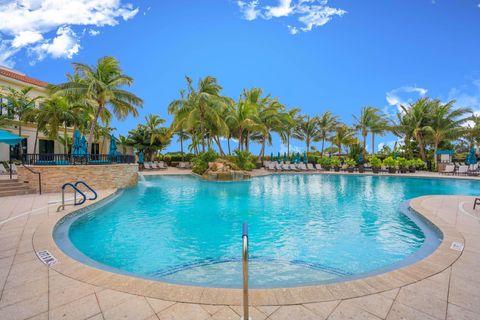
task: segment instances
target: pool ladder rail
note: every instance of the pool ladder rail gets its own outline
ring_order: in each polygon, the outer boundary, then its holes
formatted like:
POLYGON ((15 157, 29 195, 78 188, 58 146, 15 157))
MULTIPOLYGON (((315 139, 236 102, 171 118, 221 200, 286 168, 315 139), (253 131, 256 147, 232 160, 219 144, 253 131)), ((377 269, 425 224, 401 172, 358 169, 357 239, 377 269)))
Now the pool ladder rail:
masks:
POLYGON ((243 226, 242 241, 242 254, 243 276, 243 315, 242 320, 252 320, 249 316, 249 308, 248 285, 248 224, 244 222, 243 226))
POLYGON ((65 190, 67 187, 71 187, 74 191, 74 193, 73 204, 68 204, 75 206, 84 204, 87 200, 87 198, 86 194, 79 189, 78 186, 81 185, 85 186, 87 189, 93 193, 92 197, 88 198, 88 200, 93 200, 97 199, 98 196, 95 190, 86 183, 85 182, 80 180, 74 183, 70 183, 70 182, 63 184, 62 188, 62 204, 57 208, 57 212, 61 211, 59 210, 64 210, 67 205, 66 203, 65 205, 65 190), (81 200, 77 202, 77 193, 78 193, 82 196, 81 200))

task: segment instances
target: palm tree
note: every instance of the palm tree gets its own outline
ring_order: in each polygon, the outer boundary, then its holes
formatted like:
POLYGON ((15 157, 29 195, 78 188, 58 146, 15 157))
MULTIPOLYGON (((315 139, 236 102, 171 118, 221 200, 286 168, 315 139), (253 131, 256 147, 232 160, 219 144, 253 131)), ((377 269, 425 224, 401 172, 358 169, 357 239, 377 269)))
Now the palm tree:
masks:
POLYGON ((344 124, 339 124, 335 129, 335 133, 332 137, 331 140, 333 145, 337 146, 338 150, 338 155, 341 155, 342 147, 342 145, 349 145, 354 143, 358 140, 355 139, 355 130, 352 128, 344 124))
POLYGON ((318 118, 316 117, 311 118, 310 116, 304 116, 299 122, 296 127, 293 136, 296 140, 304 141, 306 145, 306 152, 309 152, 311 143, 320 141, 321 136, 318 124, 318 118))
POLYGON ((263 158, 265 154, 266 144, 268 143, 269 147, 272 143, 272 131, 280 132, 283 128, 283 122, 284 106, 277 101, 279 100, 271 100, 267 106, 261 106, 258 112, 258 126, 257 130, 252 133, 251 139, 261 144, 261 149, 259 154, 259 158, 263 158))
POLYGON ((297 126, 297 122, 302 120, 298 116, 301 110, 298 108, 292 108, 288 112, 282 113, 281 118, 282 125, 279 131, 282 142, 287 145, 287 156, 290 157, 290 141, 295 129, 297 126))
POLYGON ((335 127, 337 126, 339 117, 338 116, 334 116, 331 112, 328 111, 324 113, 318 118, 319 136, 322 141, 321 154, 322 158, 324 153, 325 142, 328 138, 330 133, 334 131, 335 127))
POLYGON ((122 149, 122 154, 126 154, 126 147, 131 144, 130 140, 126 137, 122 135, 120 135, 115 139, 117 139, 117 143, 121 145, 122 149))
POLYGON ((390 121, 388 120, 384 114, 380 114, 372 119, 372 122, 370 127, 370 131, 372 139, 372 155, 376 154, 375 153, 375 135, 378 135, 383 136, 387 131, 391 130, 391 128, 389 124, 390 121))
POLYGON ((125 85, 129 87, 133 84, 133 78, 124 74, 123 73, 119 63, 114 57, 107 56, 99 59, 96 65, 92 67, 81 63, 73 63, 75 74, 82 80, 75 79, 74 81, 71 79, 66 83, 56 86, 55 90, 60 94, 69 97, 75 97, 82 96, 94 110, 93 118, 90 124, 88 140, 88 146, 91 146, 94 136, 95 128, 99 118, 105 117, 106 113, 110 114, 112 113, 119 119, 124 119, 131 114, 135 117, 138 116, 137 107, 143 106, 143 101, 134 94, 124 89, 125 85))
POLYGON ((63 127, 63 131, 64 153, 68 153, 68 146, 67 144, 68 140, 67 129, 71 124, 75 122, 76 114, 63 96, 53 95, 44 101, 39 110, 38 122, 50 139, 57 139, 59 133, 59 129, 63 127))
POLYGON ((189 134, 182 129, 180 129, 174 132, 174 133, 178 138, 177 142, 180 142, 181 151, 181 155, 182 163, 184 160, 184 148, 183 144, 185 140, 189 139, 189 134))
POLYGON ((403 112, 402 119, 403 125, 411 130, 408 135, 409 136, 414 138, 418 144, 421 158, 424 161, 426 161, 425 146, 425 137, 427 125, 427 122, 431 113, 430 111, 434 105, 431 100, 427 97, 418 100, 409 106, 407 107, 400 105, 403 112))
POLYGON ((354 116, 355 122, 355 129, 358 130, 363 138, 363 148, 362 152, 363 158, 366 158, 366 143, 367 137, 369 132, 372 133, 372 156, 374 153, 374 134, 384 132, 385 130, 384 122, 382 117, 379 113, 380 111, 377 107, 366 106, 362 108, 361 113, 359 117, 354 116))
POLYGON ((470 118, 472 110, 468 108, 462 108, 454 109, 455 100, 453 100, 444 104, 437 100, 432 101, 433 107, 429 119, 429 123, 425 128, 425 132, 429 134, 433 144, 435 156, 441 142, 456 140, 468 130, 463 126, 470 118))
MULTIPOLYGON (((33 112, 37 100, 43 98, 39 96, 34 98, 28 97, 33 87, 29 86, 23 88, 18 90, 11 87, 5 87, 5 86, 1 88, 6 92, 7 104, 2 103, 2 106, 7 109, 8 114, 16 118, 18 122, 18 135, 22 137, 22 128, 23 124, 29 120, 32 120, 33 112)), ((22 154, 22 147, 19 147, 20 155, 22 154)))
POLYGON ((206 129, 214 127, 220 135, 228 133, 228 127, 222 117, 224 108, 231 102, 228 98, 220 96, 221 87, 217 82, 217 78, 209 76, 199 80, 197 90, 193 87, 191 78, 186 77, 188 92, 181 91, 181 98, 171 102, 168 108, 169 114, 174 114, 175 118, 174 122, 176 130, 182 128, 188 131, 199 129, 201 136, 202 151, 205 152, 205 139, 208 133, 206 129))

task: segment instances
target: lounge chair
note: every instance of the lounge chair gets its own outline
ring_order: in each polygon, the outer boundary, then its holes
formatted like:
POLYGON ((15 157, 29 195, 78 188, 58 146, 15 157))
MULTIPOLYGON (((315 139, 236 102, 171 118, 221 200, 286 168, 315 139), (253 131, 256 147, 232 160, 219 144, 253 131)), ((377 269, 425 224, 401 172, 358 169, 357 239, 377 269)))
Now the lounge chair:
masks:
POLYGON ((161 170, 165 169, 168 167, 166 166, 164 161, 159 161, 161 162, 155 163, 157 164, 157 168, 161 170))
POLYGON ((283 169, 280 163, 276 162, 275 161, 274 168, 275 166, 275 170, 279 171, 283 171, 283 169))
POLYGON ((0 163, 0 175, 8 175, 9 173, 9 171, 7 171, 2 163, 0 163))
POLYGON ((455 165, 446 165, 444 169, 445 170, 440 173, 444 174, 452 174, 452 176, 455 172, 455 165))
POLYGON ((297 165, 297 168, 302 171, 307 171, 307 168, 305 164, 303 163, 301 163, 297 165))
POLYGON ((272 171, 276 170, 275 169, 274 163, 268 163, 267 168, 267 170, 272 171))
MULTIPOLYGON (((17 168, 15 164, 16 163, 11 163, 11 167, 12 171, 13 174, 17 174, 17 168)), ((6 168, 9 170, 10 170, 10 168, 6 168)))
POLYGON ((144 162, 144 168, 147 170, 151 170, 153 169, 150 163, 151 162, 144 162))
POLYGON ((180 169, 185 169, 186 167, 186 163, 184 162, 179 162, 178 166, 176 167, 180 169))
POLYGON ((466 165, 462 165, 460 166, 459 167, 457 173, 457 174, 461 175, 460 174, 466 175, 468 172, 468 168, 470 168, 466 165))
POLYGON ((291 171, 291 168, 289 164, 282 164, 281 166, 284 171, 291 171))
POLYGON ((307 170, 310 171, 314 171, 316 170, 313 164, 312 163, 308 163, 307 166, 307 170))

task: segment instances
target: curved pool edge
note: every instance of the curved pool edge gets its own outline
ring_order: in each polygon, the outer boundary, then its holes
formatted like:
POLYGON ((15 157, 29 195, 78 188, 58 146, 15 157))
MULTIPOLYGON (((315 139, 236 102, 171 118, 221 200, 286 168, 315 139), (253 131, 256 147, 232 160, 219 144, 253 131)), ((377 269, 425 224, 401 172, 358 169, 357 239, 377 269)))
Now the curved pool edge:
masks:
MULTIPOLYGON (((464 238, 460 232, 437 216, 427 207, 422 203, 436 196, 424 196, 411 200, 410 207, 437 227, 443 234, 443 240, 437 249, 427 257, 415 263, 396 270, 359 279, 331 284, 275 289, 250 289, 250 300, 252 305, 286 305, 329 301, 333 300, 353 298, 383 292, 414 283, 437 274, 449 267, 460 257, 461 252, 450 249, 451 242, 458 242, 465 243, 464 238)), ((70 209, 58 214, 53 214, 38 227, 33 236, 33 246, 35 251, 48 250, 60 261, 51 267, 55 271, 73 279, 101 287, 138 295, 178 302, 220 305, 241 305, 242 289, 231 289, 198 287, 172 284, 119 274, 88 266, 66 255, 56 244, 53 237, 53 232, 56 225, 66 216, 77 212, 111 197, 118 191, 115 190, 102 196, 91 204, 82 206, 77 209, 70 209)))

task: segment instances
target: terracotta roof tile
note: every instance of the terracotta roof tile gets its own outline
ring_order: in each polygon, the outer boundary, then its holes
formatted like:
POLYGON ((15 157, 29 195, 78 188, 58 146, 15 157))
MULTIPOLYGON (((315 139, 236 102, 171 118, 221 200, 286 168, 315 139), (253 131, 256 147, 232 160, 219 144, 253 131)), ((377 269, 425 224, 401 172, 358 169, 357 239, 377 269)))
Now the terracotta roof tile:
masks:
POLYGON ((42 87, 47 87, 48 83, 37 79, 32 78, 22 74, 0 68, 0 75, 1 75, 18 80, 23 82, 42 87))

